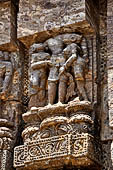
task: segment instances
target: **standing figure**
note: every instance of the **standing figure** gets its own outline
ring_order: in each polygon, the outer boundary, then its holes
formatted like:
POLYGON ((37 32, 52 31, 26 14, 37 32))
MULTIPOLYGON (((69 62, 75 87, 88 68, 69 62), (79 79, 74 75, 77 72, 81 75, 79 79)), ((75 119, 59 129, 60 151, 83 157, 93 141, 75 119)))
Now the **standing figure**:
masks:
POLYGON ((2 92, 3 88, 4 77, 6 72, 6 66, 2 65, 1 64, 0 71, 0 92, 2 92))
MULTIPOLYGON (((72 74, 68 72, 70 72, 70 66, 72 65, 68 64, 65 64, 60 68, 59 73, 59 87, 58 96, 58 100, 60 103, 64 103, 68 101, 69 97, 73 97, 71 96, 75 95, 75 85, 72 74)), ((77 45, 73 43, 72 44, 67 46, 63 51, 64 56, 67 60, 71 57, 72 53, 72 51, 71 47, 73 46, 73 53, 76 53, 76 47, 72 45, 77 45)))
POLYGON ((65 59, 63 53, 63 41, 61 39, 51 38, 49 39, 45 42, 45 43, 48 48, 51 52, 52 54, 51 59, 51 63, 49 75, 48 80, 48 100, 49 104, 54 104, 56 96, 58 86, 59 78, 59 70, 61 66, 65 63, 65 59))
POLYGON ((74 75, 75 81, 77 86, 78 92, 79 90, 80 98, 81 96, 83 100, 88 100, 88 99, 85 88, 85 72, 86 66, 88 62, 88 57, 87 52, 86 41, 85 39, 81 40, 83 41, 79 47, 76 43, 69 44, 66 48, 65 50, 64 48, 64 53, 65 53, 70 56, 69 57, 65 64, 63 66, 60 73, 60 77, 66 70, 68 70, 69 67, 72 67, 74 75), (84 47, 83 45, 84 43, 84 47))
POLYGON ((7 100, 8 98, 9 93, 10 91, 12 78, 13 72, 13 68, 11 63, 9 59, 9 54, 6 52, 0 52, 0 114, 1 116, 3 112, 2 107, 3 109, 3 103, 2 105, 3 100, 7 100))
POLYGON ((4 52, 2 56, 0 56, 0 99, 3 100, 7 98, 8 96, 9 91, 11 83, 13 71, 13 68, 11 62, 10 62, 8 54, 4 52))
POLYGON ((50 54, 45 52, 44 49, 44 45, 41 43, 37 44, 35 44, 31 46, 30 50, 31 56, 31 63, 29 73, 30 87, 29 92, 30 98, 29 105, 30 109, 31 107, 35 107, 44 106, 46 103, 46 90, 47 74, 47 68, 50 61, 49 62, 50 56, 50 54))

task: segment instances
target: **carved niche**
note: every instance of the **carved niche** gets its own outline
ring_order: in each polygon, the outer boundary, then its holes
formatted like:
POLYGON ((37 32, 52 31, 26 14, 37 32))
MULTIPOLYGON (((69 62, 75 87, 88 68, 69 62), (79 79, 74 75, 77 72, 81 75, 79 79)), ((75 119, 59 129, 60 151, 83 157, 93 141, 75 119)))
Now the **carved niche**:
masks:
POLYGON ((65 34, 54 37, 49 39, 43 43, 36 44, 36 43, 31 46, 30 51, 30 65, 29 74, 30 86, 29 93, 30 99, 29 106, 30 108, 35 106, 37 107, 44 106, 48 104, 54 104, 58 102, 65 103, 70 102, 68 101, 75 99, 78 95, 81 101, 82 100, 88 100, 87 91, 86 93, 85 84, 85 72, 87 72, 88 54, 87 40, 83 37, 80 35, 76 34, 72 33, 74 34, 65 34))
POLYGON ((93 111, 93 107, 91 103, 86 89, 85 78, 88 71, 88 64, 89 60, 88 55, 88 50, 87 39, 83 36, 78 34, 72 33, 68 33, 66 34, 62 34, 51 38, 42 43, 34 43, 30 48, 29 52, 30 56, 29 71, 29 108, 28 112, 23 114, 23 119, 26 124, 22 134, 24 145, 16 147, 14 153, 14 166, 18 169, 26 168, 43 169, 57 169, 70 164, 75 167, 78 166, 86 167, 96 163, 97 166, 100 166, 100 152, 99 147, 97 147, 98 140, 94 139, 94 118, 92 115, 93 111), (34 165, 31 163, 35 161, 34 165))

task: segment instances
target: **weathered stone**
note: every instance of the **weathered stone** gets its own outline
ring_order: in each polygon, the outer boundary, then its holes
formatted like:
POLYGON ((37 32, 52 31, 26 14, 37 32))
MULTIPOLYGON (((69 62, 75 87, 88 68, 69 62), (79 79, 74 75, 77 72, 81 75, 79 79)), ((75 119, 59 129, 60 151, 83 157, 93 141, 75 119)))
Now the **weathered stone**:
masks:
POLYGON ((0 46, 1 44, 5 44, 9 42, 10 42, 10 15, 11 17, 10 10, 10 3, 5 5, 6 6, 2 6, 0 2, 0 17, 1 15, 0 20, 0 40, 1 38, 0 42, 0 46))
MULTIPOLYGON (((36 40, 40 42, 45 40, 51 36, 55 36, 56 34, 68 32, 74 32, 79 30, 79 32, 83 32, 85 33, 90 30, 91 32, 93 31, 90 26, 86 20, 85 15, 85 0, 81 1, 72 1, 68 0, 60 2, 59 0, 53 1, 48 0, 48 1, 41 0, 37 2, 36 0, 28 1, 24 0, 20 0, 20 8, 18 16, 18 37, 21 37, 28 36, 32 44, 36 40), (23 7, 24 4, 24 9, 23 7)), ((29 41, 22 38, 21 39, 28 47, 29 45, 29 41)))
POLYGON ((45 169, 56 170, 70 169, 95 170, 112 170, 113 152, 113 90, 113 27, 113 0, 73 0, 53 0, 4 0, 0 0, 0 91, 0 169, 5 170, 12 170, 16 167, 17 170, 45 169), (14 168, 13 166, 13 153, 14 154, 14 168))

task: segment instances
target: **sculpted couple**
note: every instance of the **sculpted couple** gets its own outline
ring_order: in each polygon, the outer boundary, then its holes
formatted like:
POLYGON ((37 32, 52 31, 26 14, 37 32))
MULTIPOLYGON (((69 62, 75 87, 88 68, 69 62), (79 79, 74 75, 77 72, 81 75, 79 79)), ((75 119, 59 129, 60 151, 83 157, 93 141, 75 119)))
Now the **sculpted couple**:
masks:
POLYGON ((74 95, 75 82, 79 93, 83 100, 88 100, 86 92, 84 85, 85 85, 85 81, 84 76, 86 67, 88 60, 86 44, 85 40, 80 37, 81 45, 79 45, 75 42, 74 38, 78 39, 72 36, 76 36, 76 34, 64 34, 66 35, 56 36, 58 37, 48 39, 46 42, 37 44, 33 44, 30 49, 31 59, 31 65, 29 73, 30 85, 30 98, 29 107, 37 106, 37 107, 46 105, 46 93, 48 88, 48 104, 54 104, 56 99, 56 96, 58 96, 58 102, 64 103, 68 101, 70 96, 74 95), (58 90, 58 95, 57 92, 57 88, 58 90), (70 42, 69 40, 70 37, 70 42))

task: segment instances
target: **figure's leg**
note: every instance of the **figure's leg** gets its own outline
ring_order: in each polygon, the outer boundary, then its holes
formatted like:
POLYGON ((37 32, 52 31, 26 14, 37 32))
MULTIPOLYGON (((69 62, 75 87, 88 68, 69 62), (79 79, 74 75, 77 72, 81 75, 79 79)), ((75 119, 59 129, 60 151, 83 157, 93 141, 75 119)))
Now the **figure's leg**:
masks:
POLYGON ((40 76, 40 88, 42 89, 46 89, 46 85, 47 79, 46 70, 41 70, 43 71, 40 76))
POLYGON ((47 79, 46 76, 43 76, 41 79, 40 85, 39 96, 38 94, 40 101, 41 101, 45 99, 46 95, 46 83, 47 79))
POLYGON ((30 110, 32 107, 37 107, 37 94, 34 94, 30 96, 29 107, 30 110))
POLYGON ((62 81, 60 81, 59 85, 59 87, 58 98, 59 96, 58 100, 59 102, 64 103, 65 101, 67 90, 67 86, 66 82, 62 81))
POLYGON ((49 104, 54 104, 55 98, 56 97, 57 83, 55 82, 48 82, 48 100, 49 104))
POLYGON ((45 89, 41 89, 40 91, 39 89, 38 96, 40 102, 41 100, 41 102, 45 99, 46 95, 46 93, 45 89))
POLYGON ((77 85, 77 89, 78 89, 80 94, 84 100, 88 100, 87 94, 86 93, 84 80, 76 80, 77 85))

